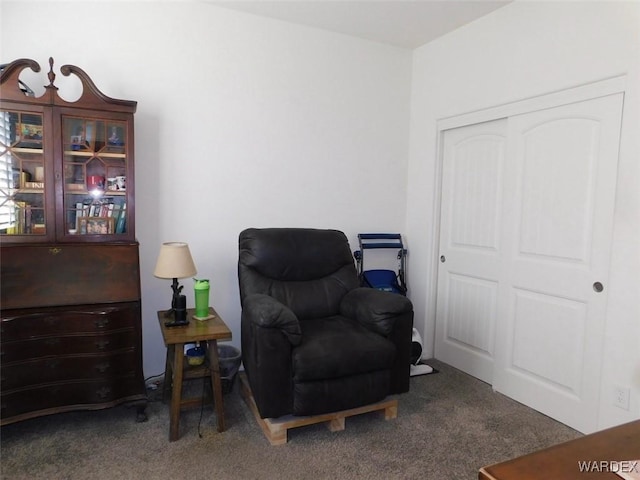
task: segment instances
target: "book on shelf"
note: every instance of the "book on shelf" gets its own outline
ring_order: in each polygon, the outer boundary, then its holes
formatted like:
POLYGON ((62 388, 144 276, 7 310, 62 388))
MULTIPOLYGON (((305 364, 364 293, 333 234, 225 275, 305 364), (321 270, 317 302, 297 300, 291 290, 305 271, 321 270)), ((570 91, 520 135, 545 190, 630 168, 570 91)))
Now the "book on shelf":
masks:
POLYGON ((108 233, 125 233, 126 229, 126 203, 121 199, 110 197, 106 197, 98 200, 86 199, 81 202, 76 202, 75 207, 75 222, 77 231, 81 231, 80 219, 86 217, 113 218, 114 229, 108 233))
POLYGON ((33 207, 30 203, 23 201, 14 201, 14 222, 12 226, 8 227, 8 232, 12 234, 29 234, 34 233, 32 230, 33 225, 38 225, 35 233, 40 233, 39 228, 44 220, 44 211, 39 207, 33 207))
POLYGON ((121 206, 118 218, 116 222, 116 227, 115 232, 116 234, 121 233, 125 233, 126 229, 126 202, 121 206))

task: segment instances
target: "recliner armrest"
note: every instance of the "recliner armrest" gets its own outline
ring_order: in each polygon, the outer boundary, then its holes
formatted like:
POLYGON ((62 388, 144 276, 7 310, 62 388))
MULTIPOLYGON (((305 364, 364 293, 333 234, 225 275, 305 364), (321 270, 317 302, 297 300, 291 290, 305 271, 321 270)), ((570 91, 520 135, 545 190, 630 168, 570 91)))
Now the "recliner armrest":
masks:
POLYGON ((409 299, 396 293, 387 292, 365 287, 359 287, 349 292, 342 300, 340 307, 341 314, 347 317, 355 319, 372 330, 383 335, 388 336, 392 333, 394 326, 395 319, 401 315, 412 312, 413 306, 409 299))
POLYGON ((264 294, 251 294, 246 297, 243 302, 243 316, 259 327, 278 329, 286 336, 291 344, 295 346, 300 344, 302 337, 299 321, 296 315, 286 306, 278 301, 274 298, 264 294))

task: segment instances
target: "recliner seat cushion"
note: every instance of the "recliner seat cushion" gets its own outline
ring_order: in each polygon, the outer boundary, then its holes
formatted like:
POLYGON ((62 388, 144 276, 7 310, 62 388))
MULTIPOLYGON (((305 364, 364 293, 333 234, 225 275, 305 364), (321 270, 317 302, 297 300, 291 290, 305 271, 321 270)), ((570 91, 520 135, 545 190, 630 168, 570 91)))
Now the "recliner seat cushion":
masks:
POLYGON ((380 370, 363 374, 340 378, 323 380, 294 383, 293 410, 293 415, 313 415, 350 409, 377 402, 382 400, 389 394, 390 382, 390 370, 380 370))
POLYGON ((326 318, 302 321, 301 325, 302 333, 302 343, 294 348, 292 354, 293 367, 292 371, 294 383, 299 383, 317 380, 335 379, 382 370, 391 370, 396 353, 395 345, 389 340, 381 335, 371 331, 354 320, 339 315, 326 318))

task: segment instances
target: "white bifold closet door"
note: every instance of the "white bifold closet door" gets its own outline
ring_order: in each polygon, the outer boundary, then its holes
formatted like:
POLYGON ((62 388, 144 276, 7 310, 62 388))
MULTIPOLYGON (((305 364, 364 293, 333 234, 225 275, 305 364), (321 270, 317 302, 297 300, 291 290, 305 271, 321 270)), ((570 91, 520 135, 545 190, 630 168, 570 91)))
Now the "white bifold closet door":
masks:
POLYGON ((607 297, 607 284, 612 233, 623 94, 614 94, 474 125, 447 130, 443 136, 443 164, 436 332, 436 357, 493 385, 494 389, 585 433, 596 430, 607 297))

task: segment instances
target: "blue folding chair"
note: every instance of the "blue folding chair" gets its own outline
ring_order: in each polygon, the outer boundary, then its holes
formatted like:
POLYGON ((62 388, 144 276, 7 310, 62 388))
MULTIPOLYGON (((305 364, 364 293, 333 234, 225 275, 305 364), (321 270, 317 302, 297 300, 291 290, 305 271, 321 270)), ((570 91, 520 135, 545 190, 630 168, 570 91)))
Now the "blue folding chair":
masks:
POLYGON ((406 296, 407 290, 405 278, 406 257, 407 251, 404 247, 402 241, 401 234, 395 233, 358 233, 359 249, 354 252, 354 256, 357 262, 358 273, 363 286, 400 294, 406 296), (397 250, 398 268, 398 272, 386 269, 380 269, 364 270, 364 251, 371 249, 390 249, 397 250))

